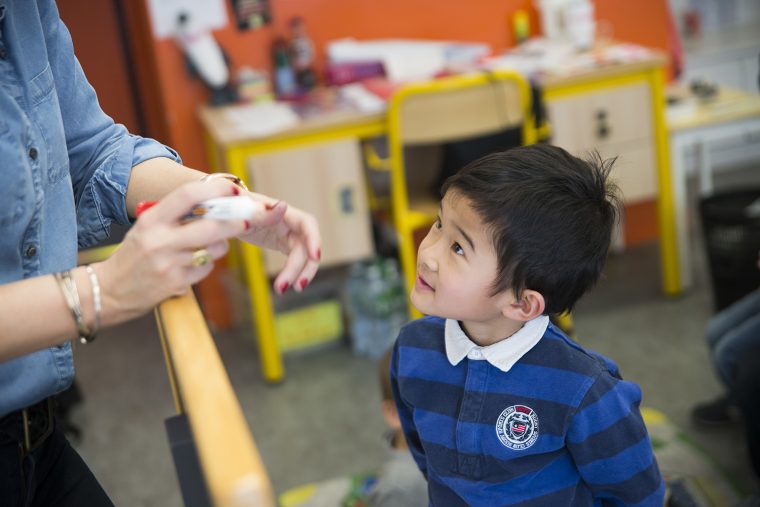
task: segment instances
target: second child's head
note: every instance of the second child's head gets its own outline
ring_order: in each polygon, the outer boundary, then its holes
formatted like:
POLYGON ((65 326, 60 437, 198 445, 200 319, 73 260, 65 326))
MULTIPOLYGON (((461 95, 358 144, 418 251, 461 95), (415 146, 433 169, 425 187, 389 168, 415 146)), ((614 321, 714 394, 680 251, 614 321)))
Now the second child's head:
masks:
POLYGON ((570 310, 576 302, 599 278, 607 255, 613 229, 618 217, 619 199, 616 186, 608 180, 613 160, 603 161, 596 153, 585 161, 557 147, 538 144, 492 154, 475 161, 444 182, 439 217, 419 247, 417 264, 418 276, 411 296, 413 304, 423 313, 464 321, 486 322, 506 317, 512 320, 525 321, 541 314, 552 314, 570 310))

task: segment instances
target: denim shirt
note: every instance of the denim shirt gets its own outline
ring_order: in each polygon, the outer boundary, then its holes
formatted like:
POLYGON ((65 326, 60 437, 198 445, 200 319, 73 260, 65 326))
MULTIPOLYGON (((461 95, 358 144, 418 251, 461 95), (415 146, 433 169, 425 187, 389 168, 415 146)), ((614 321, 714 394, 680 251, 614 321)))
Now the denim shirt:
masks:
MULTIPOLYGON (((86 79, 74 53, 70 34, 62 22, 53 0, 0 0, 0 284, 70 269, 76 265, 77 249, 90 246, 108 237, 111 223, 129 224, 125 198, 131 167, 143 161, 157 157, 179 158, 170 149, 152 140, 130 135, 123 125, 117 124, 100 109, 95 92, 86 79)), ((73 379, 74 369, 71 345, 67 343, 0 363, 0 416, 35 403, 68 387, 73 379)), ((0 339, 14 332, 14 326, 4 323, 0 329, 0 339)))

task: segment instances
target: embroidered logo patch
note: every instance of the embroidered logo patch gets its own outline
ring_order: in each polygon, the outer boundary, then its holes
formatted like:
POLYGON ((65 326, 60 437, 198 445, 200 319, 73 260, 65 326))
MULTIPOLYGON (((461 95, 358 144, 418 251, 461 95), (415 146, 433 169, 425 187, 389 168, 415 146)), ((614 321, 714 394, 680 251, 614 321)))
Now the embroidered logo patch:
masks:
POLYGON ((535 411, 529 407, 521 405, 514 405, 505 409, 500 415, 496 424, 496 432, 499 439, 503 445, 512 450, 523 450, 532 446, 536 441, 539 435, 539 422, 538 417, 535 411))

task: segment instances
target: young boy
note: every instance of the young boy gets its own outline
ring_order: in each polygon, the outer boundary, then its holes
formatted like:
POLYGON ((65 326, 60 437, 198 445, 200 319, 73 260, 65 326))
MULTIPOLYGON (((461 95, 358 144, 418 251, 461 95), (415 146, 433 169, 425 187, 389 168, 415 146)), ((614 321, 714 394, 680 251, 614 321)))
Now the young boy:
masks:
POLYGON ((548 315, 570 310, 581 295, 596 282, 603 267, 617 213, 617 190, 608 180, 612 161, 582 160, 555 146, 533 145, 490 155, 472 163, 444 183, 439 217, 418 249, 417 277, 410 300, 426 317, 404 326, 398 338, 391 364, 392 386, 409 449, 428 482, 431 506, 520 506, 663 505, 664 487, 638 407, 642 395, 637 385, 622 380, 614 363, 580 347, 550 323, 548 315))

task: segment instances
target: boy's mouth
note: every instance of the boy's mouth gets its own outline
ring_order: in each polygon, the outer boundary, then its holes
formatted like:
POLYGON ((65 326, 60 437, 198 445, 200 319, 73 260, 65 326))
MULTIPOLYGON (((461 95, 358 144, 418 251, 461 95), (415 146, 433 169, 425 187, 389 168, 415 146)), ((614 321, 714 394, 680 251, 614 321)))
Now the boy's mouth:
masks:
POLYGON ((434 291, 433 287, 428 284, 422 276, 418 274, 416 279, 415 286, 418 290, 434 291))

